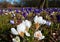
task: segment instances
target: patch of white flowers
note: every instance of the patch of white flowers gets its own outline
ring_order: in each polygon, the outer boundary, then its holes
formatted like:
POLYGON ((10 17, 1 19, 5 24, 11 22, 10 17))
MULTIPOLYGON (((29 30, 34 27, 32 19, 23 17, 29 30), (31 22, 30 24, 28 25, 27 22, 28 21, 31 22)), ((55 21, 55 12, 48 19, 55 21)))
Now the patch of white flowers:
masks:
MULTIPOLYGON (((13 28, 11 28, 11 33, 15 35, 20 35, 20 36, 25 34, 26 36, 30 36, 30 33, 28 33, 29 29, 30 28, 32 24, 31 21, 27 20, 23 20, 22 23, 21 22, 18 26, 17 24, 17 29, 13 28), (27 29, 27 30, 26 31, 26 29, 27 29), (21 33, 22 33, 22 34, 21 35, 21 33)), ((38 23, 37 27, 38 25, 38 29, 39 28, 39 24, 42 24, 51 25, 51 22, 44 20, 42 16, 37 17, 39 16, 35 16, 34 19, 35 24, 37 24, 38 23)), ((34 35, 35 38, 38 38, 38 40, 41 40, 45 38, 45 36, 43 36, 41 31, 39 30, 35 32, 34 35)), ((9 21, 13 23, 15 22, 11 21, 9 21)), ((17 39, 12 39, 15 40, 17 39)))

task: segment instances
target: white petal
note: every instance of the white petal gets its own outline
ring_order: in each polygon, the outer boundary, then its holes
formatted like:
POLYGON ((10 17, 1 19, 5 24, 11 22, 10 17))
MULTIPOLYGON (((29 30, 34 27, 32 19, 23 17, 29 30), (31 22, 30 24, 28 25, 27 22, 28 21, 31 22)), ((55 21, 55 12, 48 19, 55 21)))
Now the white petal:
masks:
POLYGON ((30 36, 30 34, 29 33, 25 31, 26 36, 30 36))
POLYGON ((25 21, 24 20, 21 22, 25 24, 25 21))
POLYGON ((13 38, 12 41, 15 42, 17 41, 13 38))
POLYGON ((43 20, 43 24, 46 24, 46 20, 43 20))
POLYGON ((11 33, 15 35, 18 35, 18 33, 15 28, 11 28, 11 33))
POLYGON ((41 36, 41 38, 40 36, 38 40, 41 40, 45 38, 45 36, 41 36))
POLYGON ((42 20, 44 18, 41 16, 39 16, 39 20, 42 20))
POLYGON ((44 36, 40 37, 43 39, 46 37, 44 36))
POLYGON ((20 23, 22 24, 17 25, 17 31, 20 32, 24 32, 26 28, 26 27, 24 23, 20 23))
POLYGON ((17 36, 11 40, 14 42, 20 42, 20 38, 17 36))
POLYGON ((42 24, 44 22, 42 20, 44 19, 41 17, 38 18, 38 23, 42 24))
POLYGON ((52 12, 51 15, 54 15, 55 12, 52 12))
POLYGON ((35 32, 42 32, 39 30, 37 31, 35 32))
POLYGON ((25 24, 29 29, 31 26, 31 21, 25 20, 25 24))
POLYGON ((45 21, 41 15, 38 19, 38 23, 43 24, 47 23, 46 22, 46 19, 45 21))
POLYGON ((16 42, 20 42, 20 39, 17 35, 15 38, 16 42))
POLYGON ((13 13, 14 13, 14 11, 10 12, 13 13))
POLYGON ((34 18, 34 22, 37 23, 38 21, 38 16, 35 16, 34 18))
POLYGON ((46 20, 42 20, 44 19, 37 21, 41 24, 46 24, 46 20))

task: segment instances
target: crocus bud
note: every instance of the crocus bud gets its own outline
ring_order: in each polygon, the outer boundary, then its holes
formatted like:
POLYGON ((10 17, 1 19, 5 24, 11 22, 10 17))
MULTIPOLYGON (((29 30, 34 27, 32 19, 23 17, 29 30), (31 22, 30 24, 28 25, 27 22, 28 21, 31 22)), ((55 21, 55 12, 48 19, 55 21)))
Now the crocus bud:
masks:
POLYGON ((46 25, 50 26, 51 24, 51 22, 50 21, 46 21, 46 25))
POLYGON ((13 24, 14 24, 14 20, 10 20, 10 23, 13 24))

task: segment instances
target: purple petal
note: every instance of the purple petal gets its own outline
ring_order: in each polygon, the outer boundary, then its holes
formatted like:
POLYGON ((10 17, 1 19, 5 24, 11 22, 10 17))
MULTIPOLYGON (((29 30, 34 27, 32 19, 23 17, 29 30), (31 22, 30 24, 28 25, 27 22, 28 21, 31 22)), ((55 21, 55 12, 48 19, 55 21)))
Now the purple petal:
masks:
POLYGON ((25 13, 21 14, 25 17, 28 15, 25 13))
POLYGON ((18 10, 19 9, 16 9, 16 13, 19 13, 18 10))
POLYGON ((12 11, 12 9, 7 9, 10 11, 12 11))
POLYGON ((4 13, 3 12, 3 10, 0 10, 0 14, 4 13))
POLYGON ((46 25, 50 26, 51 24, 51 22, 50 21, 46 21, 46 25))
POLYGON ((57 21, 60 22, 60 15, 55 16, 57 17, 57 21))
POLYGON ((51 9, 56 12, 57 12, 58 9, 56 8, 51 9))
POLYGON ((14 24, 14 20, 10 20, 10 23, 13 24, 14 24))
POLYGON ((59 7, 58 12, 60 12, 60 8, 59 7))
POLYGON ((34 12, 35 13, 40 13, 39 9, 35 9, 34 12))

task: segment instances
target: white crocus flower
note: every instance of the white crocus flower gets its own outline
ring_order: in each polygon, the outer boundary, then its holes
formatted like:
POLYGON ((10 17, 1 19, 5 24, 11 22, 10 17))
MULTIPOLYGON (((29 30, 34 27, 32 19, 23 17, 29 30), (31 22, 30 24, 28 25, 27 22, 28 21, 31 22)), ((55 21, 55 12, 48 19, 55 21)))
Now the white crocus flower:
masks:
POLYGON ((38 38, 38 40, 41 40, 45 38, 46 37, 42 35, 41 31, 37 31, 34 33, 34 37, 38 38))
POLYGON ((30 36, 30 34, 26 31, 26 27, 25 22, 24 20, 20 25, 17 26, 17 30, 19 33, 22 32, 26 34, 26 36, 30 36))
POLYGON ((20 42, 20 38, 17 36, 11 40, 14 42, 20 42))
POLYGON ((46 20, 44 20, 42 16, 37 17, 39 16, 35 16, 34 20, 36 28, 36 30, 38 30, 41 24, 46 24, 46 20))
POLYGON ((38 30, 40 26, 39 23, 39 17, 37 16, 36 15, 34 19, 36 30, 38 30))
POLYGON ((46 23, 46 19, 45 21, 42 16, 37 17, 39 16, 35 16, 34 21, 35 23, 44 24, 46 23))
MULTIPOLYGON (((26 24, 25 26, 25 21, 24 21, 18 25, 17 26, 17 31, 15 28, 11 28, 11 30, 12 34, 17 35, 23 36, 25 32, 26 36, 30 36, 31 35, 27 32, 29 31, 26 31, 26 26, 30 27, 30 26, 26 24)), ((29 23, 28 22, 28 24, 29 24, 29 23)))

